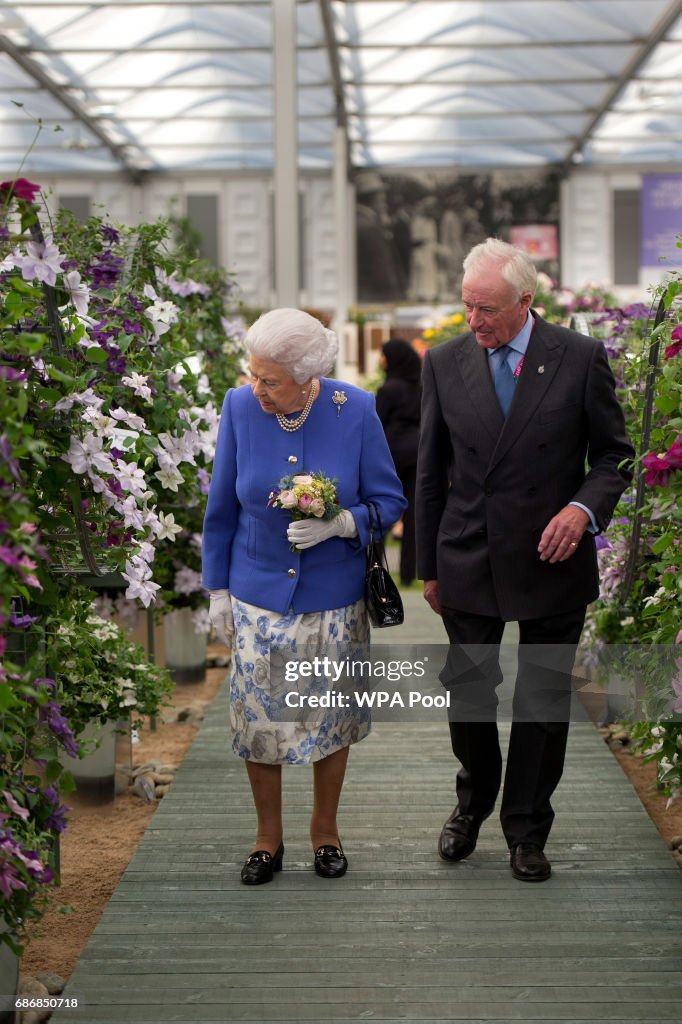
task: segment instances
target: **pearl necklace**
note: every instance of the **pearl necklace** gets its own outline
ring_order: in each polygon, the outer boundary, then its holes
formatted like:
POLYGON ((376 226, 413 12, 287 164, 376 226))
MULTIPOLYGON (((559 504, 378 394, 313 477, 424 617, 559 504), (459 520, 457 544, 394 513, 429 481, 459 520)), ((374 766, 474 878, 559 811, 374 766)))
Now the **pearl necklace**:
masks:
POLYGON ((314 401, 317 395, 319 386, 317 381, 314 379, 311 385, 306 403, 300 414, 293 420, 285 418, 287 417, 280 413, 276 413, 276 419, 281 428, 287 432, 294 432, 300 428, 305 422, 311 410, 314 401))

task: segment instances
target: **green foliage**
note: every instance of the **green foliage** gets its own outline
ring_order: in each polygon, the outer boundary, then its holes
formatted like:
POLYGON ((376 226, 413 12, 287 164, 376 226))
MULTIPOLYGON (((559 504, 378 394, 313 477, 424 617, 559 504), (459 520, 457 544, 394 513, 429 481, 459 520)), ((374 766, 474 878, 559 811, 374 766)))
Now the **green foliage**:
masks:
POLYGON ((644 308, 635 309, 631 318, 621 310, 611 310, 603 324, 614 370, 621 384, 621 393, 630 433, 637 448, 642 432, 647 394, 654 398, 648 441, 635 463, 636 487, 625 495, 606 534, 606 544, 598 553, 602 584, 600 599, 590 610, 587 632, 596 648, 606 645, 631 645, 623 647, 623 668, 636 683, 638 706, 644 720, 629 728, 646 755, 657 764, 659 782, 671 799, 682 794, 682 645, 682 576, 682 414, 682 315, 675 299, 680 292, 678 277, 663 283, 654 295, 654 309, 661 297, 668 315, 656 330, 652 330, 644 308), (638 484, 643 497, 641 508, 635 507, 634 498, 638 484), (637 529, 641 535, 635 555, 632 548, 637 529), (633 571, 630 582, 626 573, 631 563, 633 571))
POLYGON ((241 356, 241 324, 232 314, 239 304, 226 273, 198 259, 190 244, 172 238, 166 221, 126 229, 95 216, 80 224, 65 210, 51 224, 35 199, 37 187, 22 179, 0 190, 0 651, 0 780, 2 827, 0 854, 5 929, 0 939, 18 949, 30 921, 40 916, 52 876, 48 863, 56 832, 65 826, 60 798, 72 785, 55 752, 79 753, 76 737, 89 720, 140 719, 157 713, 171 685, 167 672, 147 663, 144 651, 127 640, 119 628, 92 615, 92 595, 73 582, 93 571, 112 573, 131 599, 166 607, 204 603, 198 571, 198 547, 219 411, 225 390, 234 383, 241 356))

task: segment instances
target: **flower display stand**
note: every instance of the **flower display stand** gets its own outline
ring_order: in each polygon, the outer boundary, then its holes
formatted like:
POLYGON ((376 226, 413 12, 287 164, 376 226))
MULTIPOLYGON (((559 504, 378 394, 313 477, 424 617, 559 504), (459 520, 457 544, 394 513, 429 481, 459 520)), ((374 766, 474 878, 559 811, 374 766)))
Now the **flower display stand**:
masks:
POLYGON ((101 723, 94 721, 89 723, 77 737, 79 741, 98 742, 98 746, 83 758, 73 758, 62 751, 60 761, 72 775, 76 784, 76 792, 80 798, 96 803, 110 802, 129 785, 132 768, 131 737, 128 720, 101 723))
POLYGON ((192 610, 187 607, 173 610, 164 617, 164 633, 165 663, 174 682, 179 683, 201 682, 205 678, 208 635, 195 633, 192 618, 192 610))
POLYGON ((12 1004, 17 991, 19 976, 19 959, 6 944, 0 943, 0 1024, 15 1024, 19 1017, 12 1004))

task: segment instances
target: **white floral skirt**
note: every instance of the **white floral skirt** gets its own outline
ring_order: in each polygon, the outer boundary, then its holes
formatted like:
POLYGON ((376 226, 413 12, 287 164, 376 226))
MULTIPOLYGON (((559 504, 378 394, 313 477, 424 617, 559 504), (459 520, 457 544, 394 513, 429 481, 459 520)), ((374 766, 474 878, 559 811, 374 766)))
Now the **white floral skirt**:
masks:
MULTIPOLYGON (((317 657, 345 657, 351 646, 368 644, 369 626, 364 600, 341 608, 312 613, 284 615, 248 604, 232 597, 235 626, 230 687, 230 722, 232 727, 234 752, 247 760, 261 763, 303 765, 312 763, 366 737, 371 729, 370 711, 366 708, 289 708, 285 698, 295 687, 285 681, 284 671, 271 671, 271 665, 282 667, 288 658, 311 659, 317 657)), ((333 683, 317 679, 315 694, 332 689, 333 683)))

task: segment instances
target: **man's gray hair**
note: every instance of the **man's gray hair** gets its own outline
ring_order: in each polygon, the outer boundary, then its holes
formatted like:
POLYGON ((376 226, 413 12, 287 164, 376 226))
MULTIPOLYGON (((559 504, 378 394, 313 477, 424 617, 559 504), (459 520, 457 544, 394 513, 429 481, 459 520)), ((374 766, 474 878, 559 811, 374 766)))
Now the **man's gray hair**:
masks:
POLYGON ((524 292, 530 292, 532 298, 537 286, 537 270, 529 255, 523 250, 497 238, 489 238, 473 247, 463 261, 463 266, 465 273, 485 265, 497 264, 503 278, 516 292, 517 298, 524 292))
POLYGON ((246 335, 245 344, 249 352, 258 358, 269 360, 278 364, 298 383, 302 384, 314 377, 327 375, 334 366, 338 350, 338 341, 335 333, 324 327, 320 321, 302 310, 290 308, 279 308, 261 315, 249 329, 246 335))

